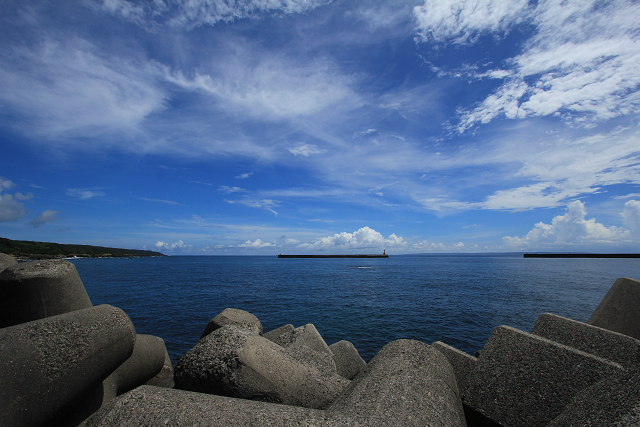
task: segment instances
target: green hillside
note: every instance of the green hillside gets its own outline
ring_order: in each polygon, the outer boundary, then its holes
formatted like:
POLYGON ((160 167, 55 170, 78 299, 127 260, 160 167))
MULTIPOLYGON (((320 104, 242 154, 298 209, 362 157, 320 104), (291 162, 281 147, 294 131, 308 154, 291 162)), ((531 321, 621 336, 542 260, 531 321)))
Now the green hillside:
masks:
POLYGON ((18 258, 39 259, 70 257, 76 256, 81 257, 134 257, 165 256, 158 252, 145 250, 125 249, 102 247, 98 246, 84 245, 63 244, 44 242, 23 241, 0 238, 0 253, 8 254, 18 258))

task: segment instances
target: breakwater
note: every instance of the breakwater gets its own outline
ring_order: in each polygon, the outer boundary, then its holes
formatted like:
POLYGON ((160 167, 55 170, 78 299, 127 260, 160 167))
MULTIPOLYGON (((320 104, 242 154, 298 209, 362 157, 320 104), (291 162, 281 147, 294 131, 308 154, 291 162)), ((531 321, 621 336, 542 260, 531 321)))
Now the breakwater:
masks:
POLYGON ((63 260, 35 262, 19 265, 0 256, 0 283, 9 299, 3 299, 2 322, 21 322, 0 328, 2 376, 4 387, 0 401, 1 425, 77 425, 89 408, 97 411, 86 421, 86 426, 143 425, 369 425, 522 426, 632 425, 639 402, 640 315, 636 309, 640 296, 640 282, 626 278, 618 279, 586 323, 551 314, 541 314, 531 333, 508 326, 497 326, 477 356, 471 356, 446 343, 400 339, 387 343, 368 364, 360 358, 357 349, 346 340, 328 346, 312 323, 300 326, 286 325, 264 332, 259 318, 242 310, 226 308, 204 325, 201 339, 174 367, 166 363, 166 349, 157 345, 159 338, 142 339, 125 313, 113 306, 91 306, 74 266, 63 260), (101 392, 97 406, 86 405, 94 389, 101 392), (37 319, 14 318, 25 311, 37 319), (142 384, 156 380, 156 386, 142 384), (52 298, 63 293, 65 299, 52 298))
POLYGON ((640 258, 640 253, 598 253, 600 254, 592 253, 526 253, 522 256, 525 258, 640 258))

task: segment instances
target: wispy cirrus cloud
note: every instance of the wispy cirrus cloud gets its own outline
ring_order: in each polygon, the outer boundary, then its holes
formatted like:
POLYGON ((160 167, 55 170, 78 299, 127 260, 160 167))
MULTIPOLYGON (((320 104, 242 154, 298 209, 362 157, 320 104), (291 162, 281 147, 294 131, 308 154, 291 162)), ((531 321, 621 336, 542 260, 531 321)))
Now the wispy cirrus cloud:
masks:
POLYGON ((214 25, 221 21, 228 22, 240 19, 255 17, 262 13, 279 13, 283 14, 302 13, 331 2, 331 0, 251 0, 227 2, 212 0, 177 0, 170 2, 156 1, 139 4, 126 0, 102 0, 99 4, 102 9, 112 14, 146 28, 151 31, 157 31, 162 24, 173 26, 185 27, 189 29, 203 25, 214 25))
POLYGON ((77 198, 81 200, 87 200, 96 197, 101 197, 105 195, 105 193, 101 191, 91 190, 87 189, 69 188, 65 194, 70 197, 77 198))
POLYGON ((492 94, 472 108, 460 107, 457 131, 462 132, 478 124, 487 123, 499 117, 512 119, 530 117, 557 115, 577 125, 585 125, 640 111, 640 78, 637 70, 640 59, 640 47, 636 41, 640 25, 635 17, 640 13, 640 5, 633 1, 599 2, 594 0, 561 2, 545 0, 532 4, 526 1, 508 2, 485 0, 476 2, 472 8, 468 1, 451 0, 437 3, 428 2, 414 9, 418 27, 418 33, 422 41, 432 40, 441 43, 467 44, 476 42, 479 35, 503 33, 521 23, 533 26, 536 31, 525 44, 522 52, 506 61, 507 68, 490 70, 484 73, 476 73, 477 78, 488 76, 504 79, 504 83, 492 94))

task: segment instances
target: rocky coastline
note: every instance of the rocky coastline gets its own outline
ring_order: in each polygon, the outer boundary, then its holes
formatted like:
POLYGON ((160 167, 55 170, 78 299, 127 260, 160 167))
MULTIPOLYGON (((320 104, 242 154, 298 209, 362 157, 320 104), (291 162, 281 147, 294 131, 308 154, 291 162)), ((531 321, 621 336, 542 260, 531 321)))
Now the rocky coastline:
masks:
POLYGON ((396 340, 385 345, 368 364, 346 339, 328 346, 314 325, 285 325, 265 333, 257 316, 232 306, 215 315, 203 329, 201 340, 173 366, 161 338, 137 333, 126 312, 109 305, 93 306, 74 265, 62 259, 18 263, 14 257, 0 253, 0 285, 3 291, 0 313, 0 426, 242 426, 577 426, 640 426, 640 291, 640 281, 628 278, 618 278, 586 324, 549 313, 542 313, 530 333, 506 326, 497 326, 482 349, 474 357, 441 342, 428 343, 412 340, 396 340))

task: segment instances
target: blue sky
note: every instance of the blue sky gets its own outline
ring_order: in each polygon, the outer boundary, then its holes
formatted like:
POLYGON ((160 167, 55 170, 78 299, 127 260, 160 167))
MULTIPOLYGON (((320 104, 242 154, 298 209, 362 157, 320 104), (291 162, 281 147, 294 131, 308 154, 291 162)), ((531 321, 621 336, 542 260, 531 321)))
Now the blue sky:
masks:
POLYGON ((152 0, 8 1, 0 7, 0 236, 13 239, 153 249, 170 254, 378 253, 545 251, 640 252, 640 3, 634 1, 423 0, 419 1, 242 0, 152 0))

